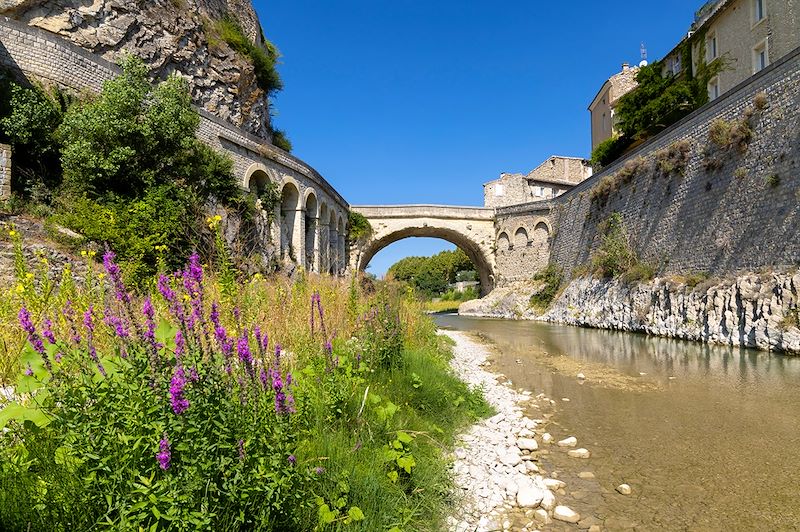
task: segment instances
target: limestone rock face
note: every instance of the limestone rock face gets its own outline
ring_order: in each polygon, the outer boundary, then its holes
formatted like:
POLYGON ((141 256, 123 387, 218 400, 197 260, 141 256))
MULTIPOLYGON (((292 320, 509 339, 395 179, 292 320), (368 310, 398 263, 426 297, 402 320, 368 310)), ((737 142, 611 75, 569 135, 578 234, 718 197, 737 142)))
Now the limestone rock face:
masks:
POLYGON ((227 15, 236 18, 245 34, 253 43, 262 44, 262 34, 258 18, 249 0, 154 0, 143 2, 136 0, 0 0, 0 14, 57 34, 75 44, 112 62, 116 62, 123 53, 131 53, 142 58, 149 67, 154 78, 163 79, 176 71, 189 81, 193 100, 196 104, 262 138, 269 137, 269 107, 267 96, 257 85, 254 69, 249 59, 238 54, 220 39, 208 36, 209 21, 218 20, 227 15))

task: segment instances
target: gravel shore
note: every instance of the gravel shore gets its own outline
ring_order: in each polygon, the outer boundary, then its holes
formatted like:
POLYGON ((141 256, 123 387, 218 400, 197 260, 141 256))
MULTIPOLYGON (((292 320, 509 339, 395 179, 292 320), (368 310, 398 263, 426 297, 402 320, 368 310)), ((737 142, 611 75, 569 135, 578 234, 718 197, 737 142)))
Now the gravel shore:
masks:
MULTIPOLYGON (((565 506, 557 505, 556 496, 564 493, 565 482, 541 475, 537 464, 540 447, 556 443, 548 433, 536 430, 544 421, 527 417, 524 411, 537 403, 550 403, 550 399, 541 395, 533 396, 531 392, 514 390, 508 383, 499 384, 498 375, 487 371, 489 349, 461 331, 439 331, 455 342, 451 364, 458 376, 471 386, 482 388, 486 399, 494 408, 497 414, 472 426, 460 436, 453 454, 453 475, 460 504, 448 519, 448 528, 454 532, 512 530, 530 532, 555 520, 565 523, 578 523, 580 515, 565 506)), ((577 442, 572 438, 558 443, 563 446, 575 446, 577 442)))

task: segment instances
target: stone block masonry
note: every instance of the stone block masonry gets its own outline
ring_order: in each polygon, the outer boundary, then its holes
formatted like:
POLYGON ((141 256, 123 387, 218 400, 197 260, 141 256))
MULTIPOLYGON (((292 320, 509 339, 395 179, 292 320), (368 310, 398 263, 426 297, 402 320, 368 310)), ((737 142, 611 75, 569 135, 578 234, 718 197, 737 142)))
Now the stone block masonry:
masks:
MULTIPOLYGON (((331 219, 346 220, 349 206, 345 199, 311 166, 243 129, 204 109, 195 107, 200 116, 198 138, 231 158, 234 164, 234 175, 242 188, 249 189, 253 181, 268 180, 276 184, 280 190, 289 189, 294 196, 292 204, 285 203, 276 215, 276 226, 271 233, 291 242, 299 264, 318 271, 321 267, 313 256, 308 262, 304 249, 308 230, 313 232, 313 225, 323 212, 330 214, 331 219), (315 207, 305 209, 309 198, 315 207)), ((100 92, 104 82, 120 74, 118 66, 51 33, 4 17, 0 17, 0 65, 28 81, 51 83, 76 93, 100 92)), ((10 194, 10 179, 0 178, 0 196, 10 194)), ((281 242, 279 249, 289 247, 288 242, 281 242)), ((344 257, 344 249, 339 249, 336 256, 344 257)), ((338 248, 344 248, 344 242, 336 242, 338 248)), ((340 271, 344 267, 335 267, 334 271, 340 271)), ((326 250, 318 249, 317 254, 326 250)))
MULTIPOLYGON (((548 203, 532 204, 497 209, 498 231, 531 224, 545 206, 553 227, 549 259, 568 273, 589 261, 601 238, 598 226, 614 212, 621 213, 632 244, 641 259, 666 274, 696 272, 719 276, 768 268, 784 268, 800 265, 800 82, 800 48, 656 136, 610 167, 548 203), (745 122, 752 133, 748 141, 736 146, 720 146, 708 139, 711 128, 737 127, 745 122), (659 164, 678 143, 689 147, 684 167, 668 173, 659 164), (592 190, 601 183, 611 184, 607 199, 593 199, 592 190), (630 179, 620 179, 620 172, 632 172, 630 179)), ((505 278, 529 278, 536 273, 528 266, 542 261, 510 261, 505 278)))
POLYGON ((11 147, 4 144, 0 144, 0 200, 8 199, 11 195, 11 162, 12 158, 11 147))

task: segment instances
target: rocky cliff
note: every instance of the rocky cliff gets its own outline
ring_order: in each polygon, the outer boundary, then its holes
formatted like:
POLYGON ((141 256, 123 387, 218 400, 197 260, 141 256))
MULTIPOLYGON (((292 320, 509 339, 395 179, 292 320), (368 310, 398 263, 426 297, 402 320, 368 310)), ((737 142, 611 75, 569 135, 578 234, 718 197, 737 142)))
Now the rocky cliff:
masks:
POLYGON ((257 16, 249 0, 156 0, 143 2, 139 0, 0 0, 0 14, 54 33, 89 51, 100 55, 113 62, 123 53, 130 52, 142 58, 149 66, 154 77, 164 79, 175 71, 188 79, 195 104, 263 138, 269 138, 270 124, 268 96, 258 85, 254 67, 250 59, 232 48, 216 34, 215 22, 227 17, 237 21, 246 39, 259 46, 264 46, 261 29, 257 16))

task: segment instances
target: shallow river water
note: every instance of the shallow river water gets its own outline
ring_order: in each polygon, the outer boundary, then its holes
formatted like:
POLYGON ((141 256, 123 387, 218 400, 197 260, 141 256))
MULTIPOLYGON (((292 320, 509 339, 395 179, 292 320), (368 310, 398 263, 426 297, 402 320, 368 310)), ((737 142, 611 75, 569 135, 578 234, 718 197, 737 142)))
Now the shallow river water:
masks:
MULTIPOLYGON (((567 483, 566 494, 557 499, 583 515, 582 527, 595 523, 608 530, 800 530, 800 359, 767 353, 631 334, 538 323, 460 317, 456 315, 436 315, 438 326, 480 334, 495 347, 492 369, 505 375, 517 387, 544 394, 557 401, 546 428, 557 440, 574 435, 593 455, 587 460, 568 458, 563 450, 553 446, 541 458, 540 466, 567 483), (628 496, 619 495, 614 488, 623 482, 632 486, 634 492, 628 496), (594 478, 578 478, 580 472, 594 474, 594 478), (579 372, 587 377, 582 383, 576 376, 579 372)), ((566 528, 561 524, 542 528, 553 530, 566 528)))

